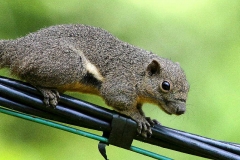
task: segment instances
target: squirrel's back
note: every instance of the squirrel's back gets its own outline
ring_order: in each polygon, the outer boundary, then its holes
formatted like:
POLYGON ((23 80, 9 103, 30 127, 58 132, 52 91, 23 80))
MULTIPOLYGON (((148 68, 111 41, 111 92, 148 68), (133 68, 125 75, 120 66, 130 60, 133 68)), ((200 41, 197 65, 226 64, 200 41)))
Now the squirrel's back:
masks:
MULTIPOLYGON (((62 42, 58 45, 64 44, 72 47, 82 52, 86 58, 98 68, 103 76, 107 74, 107 72, 116 70, 120 67, 119 64, 126 67, 120 69, 131 69, 132 72, 134 68, 139 70, 139 66, 141 67, 144 63, 148 64, 147 60, 152 56, 156 56, 149 52, 122 41, 117 38, 107 31, 103 29, 96 27, 86 25, 78 24, 71 25, 70 23, 66 25, 59 25, 41 29, 39 31, 29 34, 24 37, 17 39, 19 46, 35 47, 40 44, 42 44, 40 50, 44 50, 49 49, 49 44, 53 44, 57 41, 62 42)), ((17 47, 19 53, 27 53, 19 49, 26 49, 17 47)), ((55 46, 50 46, 51 47, 55 46)))
MULTIPOLYGON (((98 69, 102 76, 106 76, 110 72, 114 72, 118 70, 132 72, 144 71, 146 66, 150 63, 151 57, 155 55, 149 52, 122 41, 117 38, 105 30, 100 28, 86 25, 79 24, 69 25, 59 25, 41 29, 39 31, 31 33, 15 40, 5 41, 0 41, 0 48, 1 52, 0 67, 9 66, 17 73, 19 73, 19 67, 23 64, 26 66, 35 64, 37 66, 43 66, 43 59, 50 57, 57 57, 61 62, 68 61, 65 55, 74 50, 77 54, 81 53, 98 69), (4 49, 5 47, 7 51, 5 53, 4 49)), ((56 65, 48 64, 46 63, 44 68, 56 65)))

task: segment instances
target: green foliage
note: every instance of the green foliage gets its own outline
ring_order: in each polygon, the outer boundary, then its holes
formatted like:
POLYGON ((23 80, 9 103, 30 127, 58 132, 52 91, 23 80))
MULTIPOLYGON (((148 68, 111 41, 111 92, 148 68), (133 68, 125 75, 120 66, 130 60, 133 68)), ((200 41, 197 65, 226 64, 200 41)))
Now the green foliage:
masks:
MULTIPOLYGON (((235 0, 227 1, 220 0, 214 1, 205 0, 199 1, 164 1, 152 0, 148 1, 140 0, 116 0, 112 1, 108 0, 99 1, 93 0, 74 0, 70 1, 58 0, 30 0, 1 1, 0 10, 0 39, 10 39, 19 37, 38 29, 52 25, 70 23, 79 23, 102 27, 112 33, 120 39, 145 49, 150 50, 164 57, 180 62, 186 73, 191 86, 186 114, 178 117, 166 115, 155 106, 151 105, 145 105, 144 109, 147 115, 158 119, 163 125, 212 138, 240 143, 239 139, 240 125, 238 121, 240 86, 238 82, 240 75, 239 63, 240 59, 240 31, 239 11, 240 1, 235 0)), ((97 142, 68 133, 1 114, 0 129, 0 159, 18 160, 69 159, 67 160, 84 159, 102 159, 97 149, 97 142)), ((192 156, 134 141, 134 145, 176 159, 203 159, 192 156)), ((137 159, 141 160, 152 159, 110 145, 107 149, 110 159, 137 159)), ((102 100, 94 96, 88 96, 81 94, 72 94, 75 96, 97 104, 104 105, 102 100)), ((1 70, 0 75, 10 75, 5 70, 1 70)))

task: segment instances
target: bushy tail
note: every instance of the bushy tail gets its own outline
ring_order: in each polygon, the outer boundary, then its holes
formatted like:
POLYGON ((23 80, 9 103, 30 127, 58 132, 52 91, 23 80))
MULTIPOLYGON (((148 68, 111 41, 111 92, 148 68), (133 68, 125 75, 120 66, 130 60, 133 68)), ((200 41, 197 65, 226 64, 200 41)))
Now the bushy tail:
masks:
POLYGON ((7 42, 7 40, 0 40, 0 68, 4 67, 4 63, 5 65, 4 61, 3 56, 4 58, 4 52, 5 46, 7 42))
POLYGON ((0 55, 3 51, 4 43, 4 40, 0 40, 0 55))

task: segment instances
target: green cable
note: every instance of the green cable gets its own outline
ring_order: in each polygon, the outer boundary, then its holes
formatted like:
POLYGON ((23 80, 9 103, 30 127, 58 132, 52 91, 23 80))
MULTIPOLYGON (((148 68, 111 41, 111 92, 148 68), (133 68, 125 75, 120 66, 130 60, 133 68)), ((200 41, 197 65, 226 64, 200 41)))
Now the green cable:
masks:
MULTIPOLYGON (((98 135, 83 131, 78 129, 63 125, 58 123, 35 117, 21 113, 10 110, 3 108, 0 107, 0 112, 5 114, 17 117, 31 121, 55 128, 62 130, 79 135, 96 140, 106 143, 108 143, 108 139, 104 137, 98 135)), ((130 149, 131 151, 148 156, 159 160, 172 160, 172 159, 146 150, 133 146, 131 146, 130 149)))

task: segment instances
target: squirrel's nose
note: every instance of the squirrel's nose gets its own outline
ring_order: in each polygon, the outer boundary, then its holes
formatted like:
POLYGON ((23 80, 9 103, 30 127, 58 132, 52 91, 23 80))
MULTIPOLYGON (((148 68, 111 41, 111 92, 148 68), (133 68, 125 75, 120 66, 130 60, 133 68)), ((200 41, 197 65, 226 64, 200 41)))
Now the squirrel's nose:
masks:
POLYGON ((176 112, 176 115, 180 115, 184 113, 185 113, 185 109, 182 109, 179 107, 176 112))

